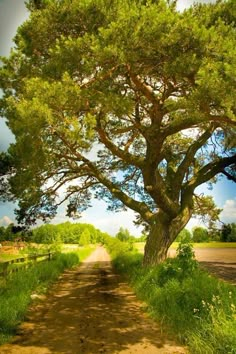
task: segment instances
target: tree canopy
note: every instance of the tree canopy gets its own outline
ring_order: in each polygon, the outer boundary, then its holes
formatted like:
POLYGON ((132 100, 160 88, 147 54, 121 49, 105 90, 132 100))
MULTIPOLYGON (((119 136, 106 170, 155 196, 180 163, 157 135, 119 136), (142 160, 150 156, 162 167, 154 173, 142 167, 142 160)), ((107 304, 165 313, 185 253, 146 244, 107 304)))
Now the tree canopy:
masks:
MULTIPOLYGON (((105 199, 112 210, 130 208, 137 213, 137 222, 146 224, 151 232, 147 240, 144 261, 147 265, 162 261, 165 257, 169 246, 194 213, 208 213, 215 209, 213 200, 197 194, 196 188, 206 182, 214 183, 218 175, 223 174, 235 181, 235 107, 236 38, 235 33, 236 1, 219 1, 215 4, 197 5, 181 13, 176 10, 175 2, 160 0, 131 0, 127 1, 83 0, 44 0, 29 2, 30 17, 18 30, 10 57, 2 59, 3 65, 0 70, 0 85, 5 93, 1 101, 1 115, 6 117, 10 128, 17 140, 9 149, 9 154, 14 161, 15 172, 11 179, 11 192, 19 199, 18 221, 32 223, 38 218, 46 219, 54 216, 58 205, 68 200, 68 215, 75 216, 89 206, 92 197, 105 199)), ((212 217, 217 219, 217 211, 212 217)))

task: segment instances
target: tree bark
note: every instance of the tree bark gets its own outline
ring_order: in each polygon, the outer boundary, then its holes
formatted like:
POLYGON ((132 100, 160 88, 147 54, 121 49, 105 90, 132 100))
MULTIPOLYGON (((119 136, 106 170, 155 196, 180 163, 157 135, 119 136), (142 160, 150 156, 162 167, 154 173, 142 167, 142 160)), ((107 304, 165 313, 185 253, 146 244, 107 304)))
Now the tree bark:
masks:
POLYGON ((164 262, 167 257, 167 253, 170 246, 178 235, 181 230, 185 227, 191 216, 191 213, 184 213, 176 218, 171 220, 164 217, 161 214, 157 215, 156 221, 152 223, 145 247, 144 254, 143 262, 143 266, 154 266, 163 262, 164 262))

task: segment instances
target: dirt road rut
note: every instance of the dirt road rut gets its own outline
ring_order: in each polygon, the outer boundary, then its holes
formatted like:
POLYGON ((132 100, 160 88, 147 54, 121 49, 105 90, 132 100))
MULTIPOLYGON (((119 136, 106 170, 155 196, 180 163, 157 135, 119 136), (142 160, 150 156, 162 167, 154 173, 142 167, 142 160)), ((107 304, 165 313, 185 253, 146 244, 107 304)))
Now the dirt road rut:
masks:
POLYGON ((64 273, 59 280, 50 290, 48 295, 38 303, 33 305, 29 312, 27 321, 20 326, 18 335, 14 339, 12 343, 0 347, 0 354, 97 354, 101 353, 112 354, 119 353, 123 354, 132 353, 140 354, 144 353, 155 354, 185 353, 184 349, 166 337, 161 331, 160 327, 149 318, 142 310, 142 304, 138 301, 130 288, 118 275, 113 272, 109 256, 103 247, 99 247, 82 265, 64 273))

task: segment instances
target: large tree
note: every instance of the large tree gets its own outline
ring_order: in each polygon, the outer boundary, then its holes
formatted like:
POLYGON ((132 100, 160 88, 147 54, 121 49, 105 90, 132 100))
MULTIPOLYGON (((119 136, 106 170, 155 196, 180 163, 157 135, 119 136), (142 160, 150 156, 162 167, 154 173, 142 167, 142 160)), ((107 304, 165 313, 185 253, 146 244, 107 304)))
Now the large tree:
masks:
POLYGON ((217 175, 226 174, 228 178, 235 180, 235 164, 234 146, 235 138, 236 38, 235 34, 236 8, 235 1, 218 2, 214 5, 198 5, 180 14, 171 1, 131 0, 43 0, 29 2, 30 17, 18 30, 14 47, 9 58, 5 58, 0 73, 0 84, 5 93, 1 103, 1 115, 5 116, 17 141, 9 149, 10 158, 15 161, 15 173, 11 180, 11 191, 19 200, 18 220, 22 222, 31 222, 39 218, 53 217, 59 204, 68 200, 68 215, 76 214, 88 206, 92 197, 102 198, 108 201, 109 209, 130 208, 138 214, 137 221, 148 226, 149 232, 145 250, 144 264, 155 264, 164 260, 170 245, 195 212, 207 213, 214 203, 196 193, 196 188, 207 182, 214 182, 217 175))

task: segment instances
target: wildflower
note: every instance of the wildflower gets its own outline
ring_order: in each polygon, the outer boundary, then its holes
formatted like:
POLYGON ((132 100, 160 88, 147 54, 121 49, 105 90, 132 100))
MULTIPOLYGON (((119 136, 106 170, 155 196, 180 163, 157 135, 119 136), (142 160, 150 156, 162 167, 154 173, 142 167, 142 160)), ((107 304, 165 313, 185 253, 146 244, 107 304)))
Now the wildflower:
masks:
POLYGON ((214 306, 212 304, 208 304, 210 310, 213 311, 214 310, 214 306))
POLYGON ((195 313, 199 312, 199 309, 195 308, 193 310, 194 314, 195 313))

